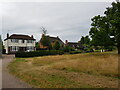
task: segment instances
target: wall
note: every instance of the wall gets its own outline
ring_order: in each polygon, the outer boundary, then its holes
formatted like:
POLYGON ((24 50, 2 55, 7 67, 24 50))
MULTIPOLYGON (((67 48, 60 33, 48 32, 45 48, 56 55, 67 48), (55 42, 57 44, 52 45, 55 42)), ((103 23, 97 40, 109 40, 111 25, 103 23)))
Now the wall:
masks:
POLYGON ((18 43, 11 42, 11 39, 7 39, 9 40, 4 41, 4 46, 6 50, 6 53, 8 53, 8 47, 11 46, 26 47, 31 46, 35 47, 35 41, 32 42, 34 43, 27 43, 27 41, 26 39, 24 43, 22 43, 22 39, 21 41, 20 39, 18 43))

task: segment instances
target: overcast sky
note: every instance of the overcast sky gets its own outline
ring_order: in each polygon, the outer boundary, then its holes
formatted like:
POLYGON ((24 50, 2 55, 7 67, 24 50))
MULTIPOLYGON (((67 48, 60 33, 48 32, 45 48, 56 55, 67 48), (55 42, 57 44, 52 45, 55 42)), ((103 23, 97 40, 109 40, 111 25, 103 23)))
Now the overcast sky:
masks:
POLYGON ((20 2, 18 3, 3 3, 2 6, 2 10, 0 13, 2 13, 2 21, 1 23, 0 21, 0 26, 2 22, 2 31, 3 38, 6 38, 6 33, 9 31, 10 34, 23 34, 34 35, 34 36, 37 42, 41 37, 41 31, 40 27, 43 26, 48 30, 48 34, 52 36, 58 36, 64 41, 66 40, 75 42, 79 40, 80 40, 81 36, 84 36, 89 34, 90 26, 91 22, 91 18, 97 15, 103 15, 104 11, 105 11, 106 7, 111 6, 111 2, 70 2, 29 2, 20 2))

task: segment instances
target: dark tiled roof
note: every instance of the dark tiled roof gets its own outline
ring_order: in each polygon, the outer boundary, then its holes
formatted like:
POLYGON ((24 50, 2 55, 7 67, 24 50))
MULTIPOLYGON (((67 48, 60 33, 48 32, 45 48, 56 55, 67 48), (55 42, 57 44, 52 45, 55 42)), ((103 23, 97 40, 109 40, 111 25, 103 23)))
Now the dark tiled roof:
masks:
POLYGON ((72 44, 75 45, 80 43, 74 42, 69 42, 66 44, 72 44))
POLYGON ((76 42, 68 42, 67 45, 74 48, 83 48, 82 44, 79 42, 80 43, 76 42))
POLYGON ((63 41, 58 37, 54 37, 48 36, 51 42, 57 41, 57 40, 62 42, 63 44, 63 41))
POLYGON ((10 39, 18 39, 31 40, 36 40, 34 38, 27 35, 14 34, 12 34, 12 35, 5 39, 5 40, 10 39))
MULTIPOLYGON (((49 38, 50 42, 53 42, 58 41, 62 43, 63 44, 65 43, 58 37, 52 37, 48 35, 46 36, 49 38)), ((42 39, 43 38, 41 38, 40 43, 42 39)))

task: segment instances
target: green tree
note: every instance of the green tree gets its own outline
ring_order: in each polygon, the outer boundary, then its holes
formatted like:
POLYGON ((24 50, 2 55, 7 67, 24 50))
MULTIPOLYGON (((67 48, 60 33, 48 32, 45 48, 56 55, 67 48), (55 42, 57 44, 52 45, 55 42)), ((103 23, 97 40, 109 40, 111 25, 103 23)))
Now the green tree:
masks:
POLYGON ((2 48, 3 46, 1 36, 0 34, 0 59, 2 56, 2 48))
POLYGON ((35 45, 36 48, 40 48, 39 45, 39 43, 37 41, 35 45))
POLYGON ((83 35, 80 41, 81 43, 82 44, 90 44, 90 39, 88 35, 86 36, 84 37, 83 35))
POLYGON ((84 37, 83 35, 80 41, 80 42, 82 45, 83 47, 84 45, 84 50, 87 49, 91 48, 90 43, 91 42, 89 36, 88 35, 84 37))
POLYGON ((46 36, 44 35, 41 40, 42 45, 47 47, 49 50, 52 49, 52 46, 48 36, 46 36))
POLYGON ((103 46, 104 48, 110 46, 114 45, 117 46, 118 50, 118 54, 120 54, 120 2, 113 2, 112 5, 112 7, 108 7, 104 13, 106 15, 102 16, 99 16, 101 15, 95 16, 96 17, 92 18, 92 22, 91 27, 92 25, 90 32, 89 32, 92 39, 92 44, 96 46, 103 46))
POLYGON ((57 41, 56 40, 53 46, 53 47, 55 50, 59 50, 60 48, 60 43, 57 41))

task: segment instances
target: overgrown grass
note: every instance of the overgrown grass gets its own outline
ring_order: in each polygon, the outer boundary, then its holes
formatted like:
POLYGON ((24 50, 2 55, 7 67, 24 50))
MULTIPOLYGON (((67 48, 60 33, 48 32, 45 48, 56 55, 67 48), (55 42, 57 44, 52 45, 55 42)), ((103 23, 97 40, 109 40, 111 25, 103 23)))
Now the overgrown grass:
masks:
POLYGON ((106 52, 108 53, 89 53, 81 54, 65 55, 47 56, 42 57, 26 58, 16 58, 13 62, 12 61, 8 67, 11 73, 13 74, 30 84, 34 86, 32 87, 43 88, 93 88, 102 87, 102 88, 106 87, 111 88, 115 88, 117 87, 118 79, 118 57, 116 53, 112 53, 106 52))
POLYGON ((84 55, 85 54, 78 55, 80 54, 73 56, 75 55, 68 56, 70 57, 65 59, 69 59, 64 62, 59 62, 52 65, 52 68, 56 69, 65 70, 79 72, 83 72, 91 74, 103 75, 108 76, 118 77, 118 57, 116 55, 112 55, 104 54, 104 57, 101 53, 100 55, 92 54, 90 55, 88 54, 84 55))

